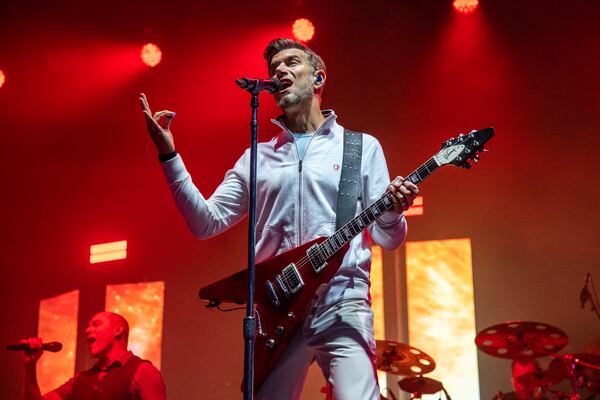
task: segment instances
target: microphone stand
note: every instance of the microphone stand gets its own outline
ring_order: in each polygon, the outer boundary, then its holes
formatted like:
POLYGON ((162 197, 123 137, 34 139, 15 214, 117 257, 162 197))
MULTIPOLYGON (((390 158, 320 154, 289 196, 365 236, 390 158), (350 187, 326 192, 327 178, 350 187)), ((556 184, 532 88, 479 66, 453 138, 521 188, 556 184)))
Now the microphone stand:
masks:
POLYGON ((258 96, 261 89, 257 88, 247 89, 251 94, 251 114, 250 129, 251 133, 250 160, 250 190, 249 203, 248 260, 248 297, 246 305, 246 314, 243 321, 244 347, 244 359, 243 400, 253 400, 253 378, 254 356, 254 343, 256 336, 256 321, 254 317, 254 299, 255 277, 255 229, 256 207, 256 181, 257 159, 257 136, 258 128, 257 113, 259 105, 258 96))
POLYGON ((593 278, 591 273, 587 273, 584 287, 580 293, 581 307, 583 309, 588 301, 590 302, 590 310, 594 313, 600 323, 600 311, 598 308, 598 297, 595 286, 593 278), (592 290, 589 290, 588 286, 591 286, 592 290))
POLYGON ((591 311, 594 312, 599 321, 600 321, 600 311, 598 308, 598 297, 595 286, 593 278, 590 273, 590 279, 592 290, 590 294, 588 299, 590 302, 591 307, 591 311))
MULTIPOLYGON (((251 111, 250 131, 251 135, 250 158, 250 187, 248 211, 249 215, 248 248, 248 294, 246 306, 246 314, 243 321, 244 349, 244 361, 243 400, 253 400, 253 390, 254 348, 257 326, 257 322, 254 316, 255 312, 254 305, 255 273, 255 241, 256 207, 256 183, 257 161, 257 139, 258 125, 257 114, 259 105, 258 96, 260 92, 264 90, 271 93, 279 89, 281 82, 275 78, 264 80, 243 78, 236 80, 236 85, 252 94, 250 103, 251 111)), ((262 334, 259 317, 258 326, 259 334, 262 334)))

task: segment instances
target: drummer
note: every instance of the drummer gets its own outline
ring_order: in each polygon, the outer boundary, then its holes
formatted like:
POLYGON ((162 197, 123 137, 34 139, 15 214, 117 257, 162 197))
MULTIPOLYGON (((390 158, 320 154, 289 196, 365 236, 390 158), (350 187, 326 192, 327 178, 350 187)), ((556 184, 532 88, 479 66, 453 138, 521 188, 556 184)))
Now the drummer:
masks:
POLYGON ((538 363, 535 359, 527 358, 523 357, 518 359, 513 360, 511 367, 512 372, 511 381, 518 400, 526 400, 534 398, 535 387, 529 386, 519 382, 519 377, 529 373, 539 371, 540 367, 538 363))

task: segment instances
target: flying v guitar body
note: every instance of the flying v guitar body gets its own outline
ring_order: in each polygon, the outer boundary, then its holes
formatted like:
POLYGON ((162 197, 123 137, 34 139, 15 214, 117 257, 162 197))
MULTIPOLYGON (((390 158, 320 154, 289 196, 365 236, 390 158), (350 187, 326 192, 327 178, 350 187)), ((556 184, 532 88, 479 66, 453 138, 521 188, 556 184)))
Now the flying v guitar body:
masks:
MULTIPOLYGON (((256 287, 255 292, 255 306, 258 331, 254 348, 254 388, 255 394, 259 390, 271 371, 283 354, 309 311, 315 293, 322 284, 327 284, 340 267, 345 251, 340 251, 327 261, 327 267, 317 272, 307 260, 307 252, 309 248, 324 241, 327 238, 318 238, 286 252, 266 260, 256 265, 255 274, 256 287), (288 297, 284 293, 276 298, 280 302, 277 306, 267 286, 269 282, 273 282, 277 276, 285 275, 284 270, 293 264, 299 272, 302 286, 288 297)), ((213 283, 201 289, 199 295, 201 299, 222 302, 245 303, 247 298, 248 282, 246 269, 213 283)))

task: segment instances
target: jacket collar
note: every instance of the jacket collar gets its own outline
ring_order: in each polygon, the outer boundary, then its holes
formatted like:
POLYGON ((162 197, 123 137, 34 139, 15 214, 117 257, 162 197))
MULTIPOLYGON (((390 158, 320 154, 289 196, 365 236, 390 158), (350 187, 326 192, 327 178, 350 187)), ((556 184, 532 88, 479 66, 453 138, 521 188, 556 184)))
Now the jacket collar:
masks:
MULTIPOLYGON (((325 109, 327 110, 322 110, 322 114, 325 118, 325 121, 321 125, 315 132, 315 134, 329 134, 337 124, 336 121, 337 116, 334 111, 330 109, 325 109)), ((288 129, 284 122, 284 115, 283 115, 271 120, 272 123, 280 127, 283 131, 277 136, 278 142, 293 140, 292 132, 288 129)))

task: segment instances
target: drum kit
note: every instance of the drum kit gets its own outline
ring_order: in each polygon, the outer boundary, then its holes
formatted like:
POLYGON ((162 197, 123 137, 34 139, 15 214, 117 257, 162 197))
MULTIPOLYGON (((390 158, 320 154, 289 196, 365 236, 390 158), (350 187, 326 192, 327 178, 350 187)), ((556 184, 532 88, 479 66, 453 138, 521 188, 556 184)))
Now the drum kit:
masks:
MULTIPOLYGON (((398 382, 400 389, 411 394, 411 399, 421 399, 423 395, 444 392, 447 400, 451 400, 442 383, 436 380, 423 376, 425 374, 435 370, 436 364, 431 356, 416 348, 400 342, 385 340, 376 340, 376 366, 378 370, 395 375, 404 376, 404 378, 398 382)), ((324 387, 321 392, 326 393, 326 400, 333 400, 333 397, 328 387, 324 387)), ((393 393, 390 390, 387 398, 381 395, 380 400, 397 400, 393 393)))
POLYGON ((562 399, 573 400, 580 399, 584 391, 587 395, 586 399, 592 399, 600 393, 600 338, 593 341, 580 353, 568 354, 558 354, 568 343, 568 338, 564 331, 548 324, 538 322, 522 321, 511 321, 489 327, 476 334, 475 342, 479 350, 493 357, 512 360, 512 379, 515 392, 497 394, 494 399, 539 399, 554 400, 562 399), (570 394, 552 388, 567 380, 570 384, 570 394), (542 369, 537 359, 543 357, 552 357, 547 369, 542 369))
MULTIPOLYGON (((600 400, 600 336, 589 342, 581 352, 569 354, 558 354, 569 342, 567 334, 559 328, 542 322, 520 321, 510 321, 482 329, 476 336, 475 343, 480 351, 496 358, 511 360, 512 383, 515 391, 507 393, 499 392, 492 400, 593 400, 598 396, 600 400), (546 369, 541 368, 539 358, 551 359, 546 369), (570 387, 567 393, 555 387, 560 384, 570 387)), ((401 390, 410 394, 410 399, 421 399, 423 395, 445 393, 446 400, 450 400, 450 396, 440 381, 424 376, 436 369, 436 363, 433 358, 421 350, 403 343, 387 340, 376 340, 376 354, 377 370, 404 377, 398 383, 401 390)), ((582 309, 588 300, 593 310, 600 321, 600 309, 594 288, 594 296, 589 292, 588 287, 591 278, 588 272, 580 297, 582 309)), ((389 390, 389 399, 396 400, 394 394, 389 390)), ((333 399, 329 392, 326 399, 333 399)), ((382 395, 380 400, 388 400, 382 395)))
POLYGON ((442 383, 436 380, 422 376, 434 370, 437 365, 431 356, 416 348, 403 343, 386 340, 376 340, 376 351, 377 369, 390 374, 405 376, 398 383, 402 390, 411 394, 411 399, 419 399, 425 394, 434 394, 444 390, 448 399, 450 399, 444 388, 442 383))
MULTIPOLYGON (((504 393, 500 392, 493 398, 497 400, 520 399, 562 400, 593 399, 600 394, 600 337, 590 342, 582 352, 570 354, 558 354, 568 343, 568 337, 564 331, 546 323, 523 321, 510 321, 483 329, 476 335, 475 343, 480 351, 497 358, 512 360, 512 379, 515 392, 504 393), (566 381, 571 385, 569 393, 552 388, 566 381), (538 360, 543 357, 552 357, 547 369, 540 368, 538 360)), ((450 396, 440 381, 424 376, 435 369, 436 364, 433 358, 419 349, 403 343, 387 340, 376 340, 377 370, 404 377, 398 383, 401 390, 410 394, 410 399, 421 399, 423 395, 443 392, 448 400, 450 396)), ((394 395, 389 391, 389 399, 395 399, 394 395)), ((382 400, 387 399, 381 395, 382 400)))

